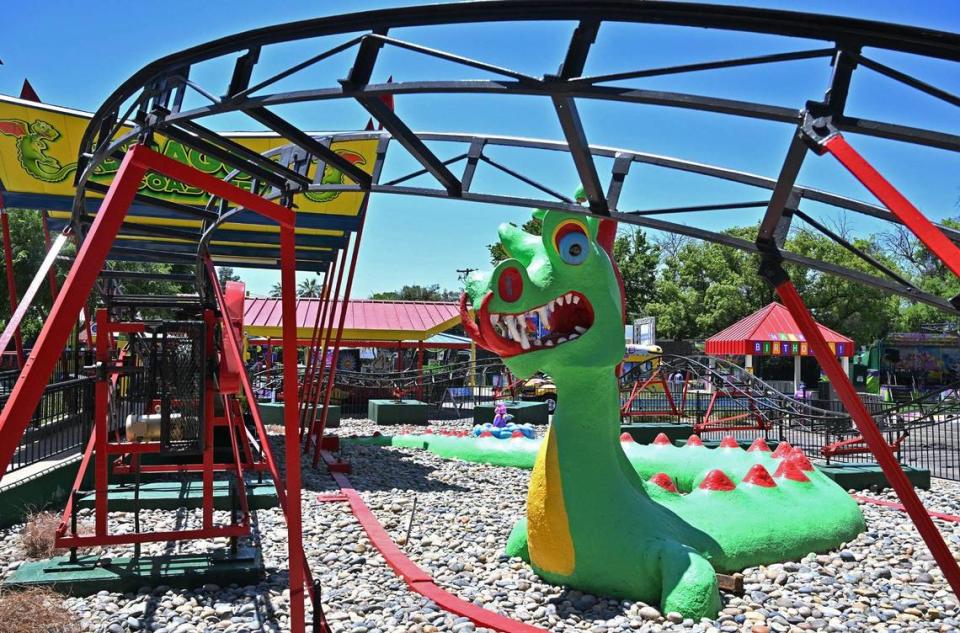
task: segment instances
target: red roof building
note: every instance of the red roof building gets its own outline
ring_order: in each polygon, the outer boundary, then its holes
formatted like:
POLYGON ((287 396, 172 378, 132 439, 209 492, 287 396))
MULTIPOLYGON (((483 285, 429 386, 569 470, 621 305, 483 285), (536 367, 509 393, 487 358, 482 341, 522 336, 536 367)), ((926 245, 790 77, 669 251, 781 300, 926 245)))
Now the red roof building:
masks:
MULTIPOLYGON (((343 336, 344 342, 363 341, 423 341, 458 324, 460 320, 458 303, 449 302, 387 301, 358 299, 349 301, 346 308, 343 336)), ((244 306, 244 332, 249 337, 279 340, 282 336, 280 299, 247 297, 244 306)), ((297 298, 297 334, 300 339, 311 339, 321 302, 318 298, 297 298)), ((333 327, 335 332, 340 319, 342 303, 337 301, 334 308, 333 327)))
MULTIPOLYGON (((706 340, 705 352, 710 355, 757 356, 813 356, 813 351, 809 347, 788 309, 780 303, 773 302, 706 340)), ((819 330, 838 357, 852 357, 854 353, 854 341, 818 323, 819 330)))

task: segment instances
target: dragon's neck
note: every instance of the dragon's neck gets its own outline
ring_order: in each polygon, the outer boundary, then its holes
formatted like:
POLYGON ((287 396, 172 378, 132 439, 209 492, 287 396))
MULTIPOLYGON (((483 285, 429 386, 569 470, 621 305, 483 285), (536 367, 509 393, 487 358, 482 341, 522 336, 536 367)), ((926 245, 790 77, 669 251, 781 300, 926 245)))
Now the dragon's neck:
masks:
POLYGON ((621 521, 637 520, 636 514, 631 512, 640 497, 646 497, 641 481, 624 454, 620 443, 619 386, 612 367, 599 369, 576 369, 552 374, 557 388, 558 406, 534 467, 528 499, 528 531, 531 560, 543 571, 568 576, 575 566, 574 548, 583 546, 584 540, 595 541, 597 530, 602 528, 597 522, 614 525, 621 521))
POLYGON ((620 404, 619 387, 613 367, 605 368, 576 368, 572 371, 565 371, 553 377, 557 390, 559 405, 553 419, 551 430, 560 445, 576 445, 578 451, 597 449, 605 452, 609 446, 618 446, 620 423, 620 404))

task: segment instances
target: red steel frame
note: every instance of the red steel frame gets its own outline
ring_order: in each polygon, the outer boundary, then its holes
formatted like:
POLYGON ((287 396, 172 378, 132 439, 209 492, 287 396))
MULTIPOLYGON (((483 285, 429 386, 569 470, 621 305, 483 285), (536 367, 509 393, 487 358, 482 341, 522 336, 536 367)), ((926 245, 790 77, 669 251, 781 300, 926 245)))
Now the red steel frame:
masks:
MULTIPOLYGON (((293 211, 151 150, 143 145, 134 145, 127 152, 78 253, 37 340, 0 415, 0 475, 5 472, 37 405, 75 322, 104 264, 145 173, 150 169, 229 201, 276 221, 281 227, 281 270, 284 299, 284 358, 288 384, 296 385, 296 329, 294 303, 295 281, 295 215, 293 211)), ((297 423, 297 392, 292 389, 285 404, 287 467, 287 493, 285 501, 290 552, 290 624, 293 631, 304 631, 304 573, 305 561, 302 548, 299 445, 297 423)), ((103 381, 97 392, 97 410, 106 412, 108 386, 103 381)), ((99 507, 96 536, 108 540, 105 523, 99 507)), ((106 446, 105 424, 94 439, 93 448, 106 446)), ((97 468, 99 483, 106 482, 105 463, 97 468)), ((177 538, 203 537, 205 529, 193 535, 180 533, 177 538)), ((159 534, 144 534, 136 538, 154 540, 159 534)), ((108 335, 101 331, 98 340, 108 341, 108 335)), ((233 340, 232 331, 225 339, 233 340)))
POLYGON ((347 308, 350 298, 355 271, 358 259, 359 251, 367 215, 367 207, 369 196, 364 198, 364 202, 360 210, 361 216, 360 224, 353 238, 353 248, 347 281, 340 307, 340 314, 330 367, 328 374, 321 417, 313 434, 315 438, 315 446, 312 464, 315 468, 319 462, 323 436, 327 421, 330 401, 334 385, 347 308))
MULTIPOLYGON (((803 300, 781 267, 775 274, 772 282, 779 296, 794 318, 821 366, 893 488, 955 594, 960 598, 960 567, 903 470, 891 449, 858 395, 852 382, 829 347, 803 300)), ((818 149, 829 152, 869 190, 901 221, 956 275, 960 278, 960 249, 952 242, 858 153, 848 144, 841 134, 836 133, 823 140, 818 149)))
POLYGON ((826 140, 821 146, 833 156, 885 206, 912 231, 925 246, 943 262, 956 275, 960 278, 960 248, 932 223, 847 142, 841 134, 837 133, 826 140))
POLYGON ((685 378, 680 409, 678 407, 660 368, 657 368, 651 375, 651 376, 641 383, 639 380, 634 382, 634 386, 629 396, 621 408, 621 416, 626 417, 658 416, 667 415, 682 416, 682 411, 685 407, 685 403, 687 391, 688 379, 685 378), (630 408, 637 395, 653 383, 657 383, 661 384, 666 398, 670 406, 670 411, 665 412, 655 411, 630 411, 630 408))
POLYGON ((702 422, 694 425, 694 433, 723 432, 746 430, 766 430, 770 428, 761 415, 755 399, 737 388, 731 391, 719 389, 714 389, 702 422), (731 415, 711 420, 711 415, 717 400, 722 397, 726 397, 736 400, 742 397, 748 399, 750 411, 731 415), (756 423, 752 425, 733 425, 728 424, 753 417, 756 423))
MULTIPOLYGON (((328 309, 325 317, 327 321, 324 329, 323 340, 320 350, 320 359, 319 366, 314 379, 315 383, 312 389, 312 397, 309 403, 310 411, 306 421, 308 442, 312 437, 319 446, 321 438, 316 432, 318 407, 323 390, 323 383, 326 372, 326 361, 327 353, 333 334, 333 326, 335 317, 336 307, 340 294, 346 262, 347 253, 345 248, 340 254, 339 263, 337 267, 337 275, 333 294, 328 297, 328 309)), ((342 312, 346 306, 341 306, 342 312)))

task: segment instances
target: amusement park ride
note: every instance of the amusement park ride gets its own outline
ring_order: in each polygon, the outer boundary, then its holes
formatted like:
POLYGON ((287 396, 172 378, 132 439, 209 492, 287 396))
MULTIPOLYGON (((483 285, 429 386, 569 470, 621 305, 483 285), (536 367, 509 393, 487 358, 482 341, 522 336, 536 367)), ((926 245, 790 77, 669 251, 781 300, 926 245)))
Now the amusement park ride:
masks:
MULTIPOLYGON (((0 472, 5 472, 81 313, 95 315, 96 359, 86 370, 96 378, 95 424, 56 541, 66 548, 219 537, 231 544, 251 531, 244 487, 247 473, 271 474, 288 526, 291 629, 304 631, 306 594, 312 599, 316 630, 326 629, 301 537, 301 453, 309 450, 318 464, 336 365, 309 362, 302 383, 297 374, 294 273, 299 270, 324 274, 323 301, 349 300, 370 194, 398 194, 574 212, 705 240, 761 255, 761 273, 784 302, 955 592, 960 596, 960 568, 783 268, 788 262, 845 277, 958 315, 960 300, 925 293, 835 233, 822 231, 878 271, 873 275, 786 251, 783 241, 806 200, 904 225, 955 274, 960 275, 960 233, 929 221, 847 141, 846 133, 957 152, 960 136, 852 116, 844 111, 855 69, 868 69, 956 107, 960 98, 872 59, 865 50, 893 51, 953 62, 960 62, 960 35, 848 18, 759 9, 673 2, 500 0, 372 11, 283 24, 215 40, 154 61, 125 81, 90 118, 66 174, 55 180, 58 133, 23 119, 13 130, 20 148, 33 144, 34 154, 20 152, 23 173, 1 172, 7 208, 45 208, 57 226, 65 225, 0 339, 5 351, 21 319, 68 238, 78 245, 70 270, 0 417, 0 472), (690 109, 783 123, 790 142, 777 179, 638 151, 590 146, 576 104, 586 99, 690 109), (713 28, 828 42, 825 47, 591 76, 583 74, 591 47, 609 21, 713 28), (242 285, 217 283, 215 265, 279 269, 283 286, 284 384, 301 386, 285 392, 285 474, 277 467, 242 360, 242 285), (473 134, 414 132, 391 107, 394 95, 445 93, 540 96, 552 105, 565 138, 560 141, 473 134), (618 81, 817 58, 833 67, 824 98, 785 106, 618 86, 618 81), (412 40, 416 27, 537 20, 573 32, 557 73, 538 77, 417 44, 412 40), (111 533, 108 494, 111 476, 174 472, 200 479, 203 491, 203 528, 162 533, 111 533), (656 210, 627 210, 619 207, 620 192, 634 164, 647 164, 748 185, 771 192, 764 200, 656 210), (586 207, 492 158, 492 148, 568 153, 586 194, 586 207), (114 292, 115 282, 139 275, 110 268, 114 260, 195 265, 196 294, 186 297, 125 296, 114 292), (277 113, 284 105, 352 100, 379 122, 382 130, 314 134, 277 113), (371 83, 382 49, 399 48, 494 78, 371 83), (800 168, 810 152, 833 157, 880 201, 880 206, 796 184, 800 168), (735 208, 765 208, 755 242, 652 216, 660 214, 735 208), (303 61, 260 77, 258 61, 284 43, 305 40, 326 46, 303 61), (544 199, 475 190, 474 179, 480 167, 510 176, 550 196, 544 199), (95 528, 92 534, 77 534, 75 500, 88 466, 95 480, 95 528), (250 138, 218 132, 203 123, 225 113, 248 116, 269 134, 250 138), (238 503, 225 525, 214 522, 214 485, 219 475, 230 480, 238 503), (320 87, 301 72, 338 55, 349 58, 343 78, 320 87), (387 182, 379 180, 388 156, 406 153, 422 168, 387 182), (212 60, 233 64, 218 86, 200 85, 195 69, 212 60), (613 162, 606 189, 596 166, 599 157, 613 162), (270 92, 281 80, 306 81, 296 91, 270 92), (420 175, 434 178, 436 186, 408 184, 420 175)), ((311 347, 337 354, 343 325, 330 311, 318 312, 311 347)), ((73 112, 9 98, 2 105, 36 116, 77 118, 73 112)))

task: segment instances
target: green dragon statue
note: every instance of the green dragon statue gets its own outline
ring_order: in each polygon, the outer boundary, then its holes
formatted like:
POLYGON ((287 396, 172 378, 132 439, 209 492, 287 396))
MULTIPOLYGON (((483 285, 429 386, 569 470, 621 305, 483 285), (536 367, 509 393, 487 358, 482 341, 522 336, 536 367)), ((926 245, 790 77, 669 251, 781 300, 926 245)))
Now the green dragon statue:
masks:
POLYGON ((500 355, 510 370, 522 378, 542 370, 555 380, 560 402, 544 440, 406 436, 445 456, 520 465, 533 461, 526 516, 515 525, 506 552, 524 558, 544 580, 603 595, 659 603, 664 612, 676 611, 688 617, 716 616, 721 603, 715 574, 780 561, 839 546, 864 530, 863 518, 855 502, 842 489, 811 466, 803 453, 783 444, 773 453, 760 441, 747 452, 729 440, 715 450, 703 447, 695 436, 682 448, 660 439, 648 447, 620 440, 619 388, 615 370, 624 353, 622 285, 611 255, 616 224, 599 218, 556 211, 536 211, 542 222, 542 236, 533 236, 508 223, 499 228, 501 242, 509 256, 491 272, 470 276, 461 305, 468 334, 480 345, 500 355), (476 321, 467 313, 468 298, 475 310, 476 321))
POLYGON ((61 137, 61 132, 48 122, 38 119, 31 123, 18 119, 1 119, 0 124, 0 134, 15 137, 18 159, 23 169, 32 177, 45 182, 56 183, 62 181, 77 169, 76 162, 63 165, 56 159, 46 154, 51 144, 61 137))

